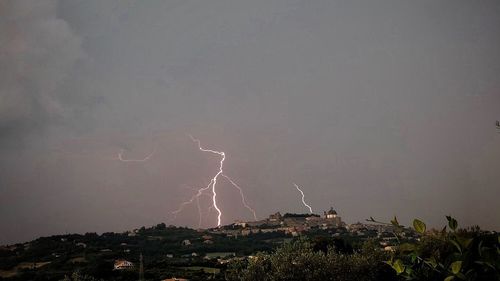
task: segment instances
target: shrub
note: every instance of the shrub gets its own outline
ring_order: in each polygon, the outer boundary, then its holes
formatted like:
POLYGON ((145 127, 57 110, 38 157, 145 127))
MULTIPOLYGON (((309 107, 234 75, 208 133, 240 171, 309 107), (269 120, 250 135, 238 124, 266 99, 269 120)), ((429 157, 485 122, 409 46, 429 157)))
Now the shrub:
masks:
MULTIPOLYGON (((500 237, 497 233, 483 232, 477 227, 468 230, 464 229, 458 230, 458 222, 453 218, 447 215, 448 226, 439 231, 427 231, 425 223, 416 219, 413 223, 415 230, 422 235, 420 242, 411 244, 400 244, 398 250, 387 263, 391 266, 398 275, 408 280, 438 280, 442 281, 461 280, 500 280, 500 237)), ((397 227, 403 227, 395 220, 391 223, 397 227)))
POLYGON ((237 280, 248 281, 252 280, 273 281, 314 280, 349 281, 396 280, 396 275, 391 270, 383 261, 388 258, 386 254, 373 247, 366 247, 361 251, 350 254, 345 254, 337 252, 334 248, 330 248, 327 253, 320 251, 315 251, 313 245, 307 240, 301 239, 284 245, 271 254, 265 254, 261 253, 254 258, 249 260, 246 264, 242 263, 235 264, 227 277, 228 280, 237 280))

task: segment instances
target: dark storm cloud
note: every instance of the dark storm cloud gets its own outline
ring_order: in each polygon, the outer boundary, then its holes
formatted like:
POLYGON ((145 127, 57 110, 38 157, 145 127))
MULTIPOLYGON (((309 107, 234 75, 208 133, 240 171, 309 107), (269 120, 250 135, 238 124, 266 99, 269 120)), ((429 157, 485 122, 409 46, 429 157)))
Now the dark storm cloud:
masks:
MULTIPOLYGON (((4 142, 0 148, 0 224, 14 226, 0 233, 0 242, 22 240, 39 235, 73 231, 98 231, 121 230, 167 220, 171 211, 192 194, 185 186, 203 186, 213 173, 218 159, 200 153, 186 134, 194 134, 205 146, 227 152, 226 172, 241 185, 260 217, 276 211, 304 212, 293 181, 300 185, 314 210, 328 209, 332 204, 349 223, 371 216, 386 218, 398 214, 404 222, 417 215, 432 225, 440 224, 444 215, 453 214, 464 223, 498 229, 497 187, 500 180, 496 167, 500 164, 500 139, 493 122, 500 117, 500 34, 499 1, 318 1, 262 0, 249 1, 219 0, 159 1, 106 1, 76 0, 59 2, 1 2, 1 85, 0 124, 2 137, 15 144, 22 135, 27 145, 15 150, 4 142), (155 146, 157 151, 147 164, 121 163, 114 160, 121 148, 129 158, 143 158, 155 146), (42 128, 43 134, 32 134, 42 128)), ((251 218, 235 197, 238 193, 222 183, 219 194, 224 223, 251 218)), ((176 224, 197 226, 195 207, 181 214, 176 224)), ((213 217, 205 216, 204 226, 213 226, 213 217)))
POLYGON ((89 101, 88 96, 94 97, 93 93, 85 93, 83 97, 75 97, 75 85, 83 71, 74 69, 78 64, 82 70, 83 62, 89 59, 82 48, 82 38, 75 33, 67 22, 58 15, 58 1, 26 1, 1 1, 0 6, 0 80, 0 141, 4 146, 13 147, 27 136, 41 133, 49 126, 62 120, 74 117, 75 111, 80 108, 89 106, 95 99, 89 101), (72 80, 73 85, 67 83, 72 80))

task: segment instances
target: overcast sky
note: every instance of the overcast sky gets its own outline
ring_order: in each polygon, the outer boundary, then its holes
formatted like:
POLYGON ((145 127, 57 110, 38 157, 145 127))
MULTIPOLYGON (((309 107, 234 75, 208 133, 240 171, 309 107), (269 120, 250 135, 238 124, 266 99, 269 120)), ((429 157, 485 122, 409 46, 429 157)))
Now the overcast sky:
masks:
MULTIPOLYGON (((445 223, 444 215, 454 215, 462 225, 478 224, 484 228, 500 230, 500 134, 494 123, 500 116, 500 2, 496 0, 474 1, 424 1, 240 0, 102 1, 77 0, 61 1, 0 1, 0 244, 24 241, 44 235, 78 232, 124 231, 161 222, 198 227, 198 213, 195 205, 187 206, 175 220, 171 213, 196 192, 191 189, 208 184, 217 171, 219 157, 199 151, 188 135, 198 137, 204 147, 226 152, 225 172, 240 185, 260 219, 275 211, 306 213, 292 181, 303 187, 306 200, 318 214, 332 205, 349 224, 372 216, 386 221, 396 214, 407 225, 415 216, 437 227, 445 223), (148 162, 121 162, 116 159, 120 150, 127 159, 140 159, 154 152, 148 162)), ((252 219, 251 213, 242 206, 238 191, 221 179, 217 188, 223 224, 252 219)), ((216 226, 216 215, 213 210, 202 217, 202 227, 216 226)), ((204 195, 201 201, 204 212, 209 207, 210 198, 204 195)))

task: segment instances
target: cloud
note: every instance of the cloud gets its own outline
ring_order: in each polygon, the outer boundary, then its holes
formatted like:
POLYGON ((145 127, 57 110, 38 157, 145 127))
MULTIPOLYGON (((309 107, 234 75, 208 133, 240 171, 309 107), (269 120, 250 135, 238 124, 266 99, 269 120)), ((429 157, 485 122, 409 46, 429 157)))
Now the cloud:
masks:
POLYGON ((63 118, 72 112, 71 106, 65 102, 64 95, 65 95, 64 84, 77 62, 86 57, 82 47, 82 38, 75 34, 67 22, 57 16, 57 1, 22 1, 5 1, 0 4, 0 45, 0 130, 0 140, 45 126, 53 120, 63 118))

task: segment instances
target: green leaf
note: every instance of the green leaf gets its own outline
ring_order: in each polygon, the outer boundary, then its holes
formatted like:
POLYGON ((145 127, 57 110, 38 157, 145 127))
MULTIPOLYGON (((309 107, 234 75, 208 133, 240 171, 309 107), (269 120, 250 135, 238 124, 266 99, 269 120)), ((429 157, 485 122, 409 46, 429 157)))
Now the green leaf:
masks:
POLYGON ((464 247, 462 248, 468 248, 473 240, 473 238, 465 239, 467 238, 463 238, 459 240, 460 244, 464 247))
POLYGON ((417 232, 421 234, 425 233, 426 229, 426 224, 423 222, 417 219, 414 219, 413 224, 414 227, 417 232))
POLYGON ((400 226, 396 216, 395 216, 393 220, 391 220, 391 224, 395 226, 400 226))
POLYGON ((448 225, 451 230, 455 231, 457 229, 458 225, 457 221, 453 218, 450 216, 446 216, 446 217, 448 221, 448 225))
POLYGON ((462 261, 456 261, 451 264, 451 270, 453 274, 458 274, 460 271, 462 267, 462 261))
POLYGON ((462 252, 461 246, 456 242, 457 241, 452 240, 449 241, 457 248, 457 249, 461 254, 462 252))
POLYGON ((484 256, 483 255, 483 250, 482 243, 483 245, 483 240, 481 240, 478 245, 478 252, 480 257, 484 256))
POLYGON ((415 263, 417 260, 417 255, 416 253, 412 253, 409 255, 411 262, 411 263, 415 263))
POLYGON ((405 267, 403 263, 400 259, 398 259, 391 265, 394 270, 395 270, 398 275, 404 272, 405 271, 405 267))
POLYGON ((455 277, 450 275, 450 276, 447 277, 443 280, 446 281, 450 281, 454 279, 455 277))

